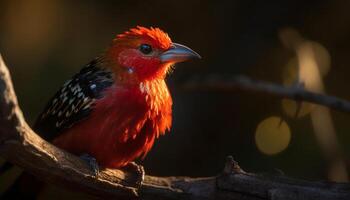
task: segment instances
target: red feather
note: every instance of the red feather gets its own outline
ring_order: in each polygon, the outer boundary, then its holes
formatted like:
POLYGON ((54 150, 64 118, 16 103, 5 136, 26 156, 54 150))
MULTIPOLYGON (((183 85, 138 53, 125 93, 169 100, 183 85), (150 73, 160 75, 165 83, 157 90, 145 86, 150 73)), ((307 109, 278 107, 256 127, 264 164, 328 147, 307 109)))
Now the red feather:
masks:
POLYGON ((168 49, 171 45, 171 40, 168 34, 164 32, 160 29, 151 27, 152 28, 147 28, 140 26, 135 27, 137 28, 132 28, 128 31, 127 31, 122 34, 117 35, 115 41, 122 40, 129 38, 133 38, 137 37, 138 38, 149 39, 154 43, 152 44, 156 46, 159 48, 164 50, 168 49))

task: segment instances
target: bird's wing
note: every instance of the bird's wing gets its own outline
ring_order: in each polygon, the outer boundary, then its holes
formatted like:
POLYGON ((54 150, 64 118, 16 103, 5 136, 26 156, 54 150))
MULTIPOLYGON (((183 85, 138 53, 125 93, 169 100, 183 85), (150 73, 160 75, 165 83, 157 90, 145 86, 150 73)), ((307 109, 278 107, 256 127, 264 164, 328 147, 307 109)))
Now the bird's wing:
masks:
POLYGON ((99 67, 99 62, 97 58, 84 67, 80 72, 73 76, 73 78, 65 82, 65 83, 47 104, 43 112, 39 115, 33 128, 40 136, 49 141, 58 136, 63 130, 68 128, 89 115, 91 111, 91 107, 97 99, 102 98, 102 92, 113 84, 112 73, 104 68, 99 67))

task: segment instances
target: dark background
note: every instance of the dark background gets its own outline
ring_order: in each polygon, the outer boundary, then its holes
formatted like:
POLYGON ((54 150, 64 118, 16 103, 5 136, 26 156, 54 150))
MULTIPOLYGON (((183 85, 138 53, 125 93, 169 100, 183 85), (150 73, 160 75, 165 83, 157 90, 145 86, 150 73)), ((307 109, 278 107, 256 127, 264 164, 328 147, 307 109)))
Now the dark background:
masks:
MULTIPOLYGON (((295 52, 285 47, 280 39, 283 30, 295 30, 304 38, 321 45, 331 58, 330 70, 323 80, 327 93, 346 99, 350 99, 349 85, 350 29, 350 1, 336 0, 323 1, 317 0, 251 1, 247 0, 233 1, 188 1, 135 1, 93 1, 35 0, 0 0, 0 51, 11 72, 21 107, 27 119, 32 123, 48 100, 66 79, 72 76, 81 67, 100 53, 108 46, 115 35, 137 25, 159 27, 168 32, 173 41, 187 45, 202 55, 202 60, 178 64, 175 70, 167 79, 168 84, 174 100, 174 123, 170 133, 159 139, 143 163, 148 174, 166 176, 174 175, 203 176, 215 175, 222 170, 226 155, 232 155, 238 161, 243 169, 254 172, 275 173, 275 169, 279 169, 289 176, 311 180, 328 179, 333 180, 329 170, 330 162, 321 150, 321 146, 317 141, 308 115, 298 118, 288 117, 281 107, 281 100, 268 95, 242 92, 198 91, 187 91, 182 86, 184 82, 194 76, 205 76, 213 73, 232 74, 243 74, 253 78, 282 84, 284 67, 295 57, 295 52), (289 126, 291 131, 291 139, 287 148, 279 153, 272 155, 263 154, 257 147, 254 137, 258 124, 270 116, 281 116, 289 126)), ((340 150, 346 165, 349 166, 350 143, 349 122, 350 114, 332 111, 331 115, 333 119, 340 150)), ((11 182, 9 174, 0 184, 11 182)))

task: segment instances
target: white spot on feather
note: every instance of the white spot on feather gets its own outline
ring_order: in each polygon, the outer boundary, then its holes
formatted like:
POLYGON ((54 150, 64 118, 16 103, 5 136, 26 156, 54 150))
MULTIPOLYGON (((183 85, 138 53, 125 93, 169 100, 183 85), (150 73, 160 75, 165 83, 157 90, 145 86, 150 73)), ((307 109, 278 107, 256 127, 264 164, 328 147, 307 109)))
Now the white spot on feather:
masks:
POLYGON ((71 81, 71 80, 69 80, 65 82, 63 86, 64 89, 69 83, 70 85, 71 81))
POLYGON ((133 68, 129 67, 128 70, 129 75, 130 74, 134 73, 134 72, 133 68))
POLYGON ((90 89, 95 89, 96 88, 96 84, 92 84, 90 87, 90 89))
POLYGON ((149 89, 148 85, 143 83, 142 81, 139 86, 141 92, 144 93, 149 93, 149 89))
POLYGON ((69 100, 69 105, 73 104, 72 103, 75 99, 76 98, 73 98, 69 100))

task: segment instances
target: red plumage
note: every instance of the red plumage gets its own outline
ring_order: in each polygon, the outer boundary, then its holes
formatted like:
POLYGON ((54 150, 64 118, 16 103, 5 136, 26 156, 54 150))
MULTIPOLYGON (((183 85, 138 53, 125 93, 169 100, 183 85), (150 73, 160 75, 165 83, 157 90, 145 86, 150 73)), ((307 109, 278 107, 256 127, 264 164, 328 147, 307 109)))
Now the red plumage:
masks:
POLYGON ((124 166, 129 162, 142 155, 146 155, 159 135, 170 129, 171 123, 171 111, 172 101, 167 88, 163 80, 159 80, 154 82, 145 82, 142 90, 139 86, 131 86, 126 88, 114 85, 106 91, 105 96, 96 102, 90 117, 68 130, 59 137, 54 140, 54 144, 78 155, 87 152, 96 158, 99 164, 103 166, 116 168, 124 166))
POLYGON ((139 26, 115 37, 111 45, 104 54, 84 68, 61 88, 47 107, 37 122, 35 128, 43 137, 51 140, 57 146, 78 155, 87 154, 95 157, 100 166, 115 168, 123 167, 136 158, 147 154, 157 138, 171 128, 172 114, 172 100, 164 79, 167 73, 174 63, 183 61, 193 57, 200 57, 195 52, 184 46, 172 42, 169 36, 158 28, 145 28, 139 26), (56 133, 47 136, 55 123, 56 133))

